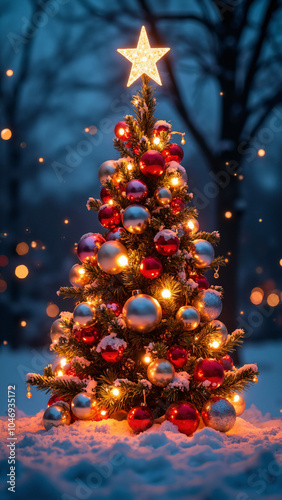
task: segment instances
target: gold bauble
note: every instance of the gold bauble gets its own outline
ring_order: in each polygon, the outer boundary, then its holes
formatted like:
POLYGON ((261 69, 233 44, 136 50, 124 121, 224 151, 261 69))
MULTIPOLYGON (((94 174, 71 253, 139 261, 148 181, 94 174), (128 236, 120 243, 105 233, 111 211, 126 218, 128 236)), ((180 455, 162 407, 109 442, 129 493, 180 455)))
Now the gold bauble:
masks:
POLYGON ((131 233, 137 234, 141 234, 145 231, 147 226, 150 222, 151 218, 149 210, 145 207, 141 205, 134 204, 127 207, 122 215, 122 222, 125 229, 131 233))
POLYGON ((72 286, 81 288, 83 286, 82 283, 83 276, 85 275, 85 270, 82 265, 76 264, 71 267, 69 274, 69 280, 72 285, 72 286))
POLYGON ((116 162, 113 160, 109 160, 102 163, 102 164, 99 168, 98 173, 98 177, 101 184, 105 184, 116 172, 116 162))
POLYGON ((168 205, 170 204, 172 199, 172 195, 171 191, 167 188, 163 187, 158 187, 154 194, 156 200, 159 206, 160 205, 168 205))
POLYGON ((181 322, 182 325, 184 330, 188 330, 189 331, 193 330, 197 328, 200 322, 200 315, 196 308, 191 306, 182 306, 178 311, 176 315, 176 319, 181 322))
POLYGON ((147 376, 150 382, 155 385, 159 387, 165 387, 173 380, 175 372, 174 366, 168 360, 164 359, 156 359, 152 362, 151 362, 147 369, 147 376))
POLYGON ((208 290, 203 290, 199 292, 197 296, 193 302, 193 306, 199 311, 202 321, 210 321, 216 319, 220 314, 222 310, 222 302, 218 292, 211 289, 206 289, 208 290))
POLYGON ((104 272, 115 275, 123 271, 128 263, 128 256, 127 249, 119 241, 113 240, 115 241, 107 241, 99 248, 97 257, 98 263, 100 267, 104 272))
POLYGON ((236 412, 236 416, 241 416, 245 410, 246 406, 245 400, 243 398, 240 394, 237 393, 232 396, 233 397, 227 398, 234 407, 236 412))
POLYGON ((136 332, 143 333, 147 333, 155 329, 158 325, 162 319, 162 310, 160 305, 158 301, 154 298, 146 294, 142 294, 138 293, 140 294, 135 295, 128 299, 123 308, 123 317, 125 321, 128 328, 136 332))

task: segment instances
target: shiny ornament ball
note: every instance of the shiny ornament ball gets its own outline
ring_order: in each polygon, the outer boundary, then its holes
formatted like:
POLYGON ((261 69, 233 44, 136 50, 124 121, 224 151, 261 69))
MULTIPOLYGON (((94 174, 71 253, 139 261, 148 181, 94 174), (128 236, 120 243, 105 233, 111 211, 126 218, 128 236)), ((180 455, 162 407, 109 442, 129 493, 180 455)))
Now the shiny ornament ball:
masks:
POLYGON ((206 267, 210 265, 214 258, 214 249, 212 245, 206 240, 202 239, 198 239, 193 241, 194 246, 192 250, 193 257, 198 268, 202 268, 206 267))
POLYGON ((176 315, 176 319, 182 324, 184 330, 189 331, 191 331, 197 328, 200 322, 200 317, 199 313, 195 307, 191 306, 182 306, 178 311, 176 315))
POLYGON ((123 271, 125 267, 128 263, 128 256, 127 249, 120 242, 116 241, 106 241, 98 251, 98 263, 102 270, 107 273, 112 274, 117 274, 123 271))
POLYGON ((245 410, 246 406, 246 405, 245 401, 241 395, 236 393, 230 398, 228 398, 228 400, 234 407, 236 414, 236 416, 241 416, 245 410))
POLYGON ((116 162, 113 160, 109 160, 102 163, 102 164, 99 168, 98 173, 98 177, 101 184, 105 184, 116 172, 116 162))
POLYGON ((167 124, 165 121, 158 120, 154 125, 153 130, 153 135, 154 137, 158 137, 160 136, 160 132, 170 132, 171 130, 171 126, 168 122, 167 124))
POLYGON ((130 136, 129 129, 127 124, 125 121, 121 121, 117 123, 115 127, 114 132, 117 138, 123 141, 128 140, 130 136))
POLYGON ((72 286, 80 288, 83 286, 82 281, 85 274, 85 270, 82 265, 76 264, 70 269, 69 276, 69 280, 72 285, 72 286))
POLYGON ((106 239, 109 241, 119 240, 122 236, 125 231, 124 228, 120 227, 115 227, 117 228, 113 228, 107 235, 106 239))
POLYGON ((115 227, 120 223, 121 219, 120 211, 117 207, 109 205, 103 205, 100 209, 98 214, 98 218, 101 225, 107 229, 111 229, 115 227))
POLYGON ((109 204, 109 202, 113 200, 113 197, 111 193, 103 186, 100 192, 100 197, 103 204, 109 204))
POLYGON ((107 309, 110 311, 117 317, 122 313, 122 305, 116 302, 108 302, 106 305, 107 309))
POLYGON ((114 349, 111 345, 107 345, 105 348, 101 348, 101 354, 104 360, 108 362, 117 362, 121 360, 124 352, 124 348, 122 345, 117 348, 119 349, 114 349))
POLYGON ((219 397, 214 397, 205 404, 202 411, 202 418, 205 425, 214 429, 221 432, 226 432, 230 430, 234 425, 236 421, 236 413, 234 408, 232 404, 227 400, 223 398, 219 397))
POLYGON ((147 376, 150 382, 154 385, 161 387, 165 387, 172 381, 174 377, 175 371, 173 364, 169 361, 165 359, 159 359, 157 358, 148 365, 147 372, 147 376))
POLYGON ((167 164, 166 172, 171 175, 171 177, 169 183, 172 188, 177 188, 182 187, 187 184, 188 177, 187 179, 187 174, 185 168, 178 163, 174 161, 172 161, 167 164))
POLYGON ((193 302, 193 306, 199 311, 202 321, 210 321, 216 319, 220 314, 222 310, 222 302, 220 297, 217 291, 210 289, 206 289, 208 290, 203 290, 199 292, 197 296, 193 302))
POLYGON ((102 245, 105 241, 102 235, 98 233, 87 233, 80 238, 77 248, 77 256, 81 262, 90 261, 93 265, 97 265, 97 256, 98 250, 102 245))
POLYGON ((174 215, 178 215, 180 212, 184 210, 185 206, 185 204, 183 200, 179 198, 173 198, 171 202, 171 208, 174 215))
POLYGON ((100 340, 101 336, 101 330, 95 325, 89 328, 84 328, 81 330, 80 337, 81 342, 82 342, 87 345, 92 346, 100 340))
POLYGON ((144 294, 135 295, 128 299, 123 308, 123 317, 129 329, 139 333, 146 333, 150 332, 156 328, 162 319, 162 310, 160 305, 158 301, 154 298, 148 295, 144 294))
POLYGON ((227 328, 224 323, 218 320, 213 320, 210 322, 210 326, 214 327, 218 330, 216 331, 221 334, 224 339, 226 339, 228 334, 228 332, 227 328))
POLYGON ((231 371, 233 368, 234 364, 232 359, 230 355, 226 355, 218 360, 218 361, 223 367, 224 371, 231 371))
POLYGON ((46 409, 43 415, 43 426, 47 431, 53 427, 57 427, 61 425, 69 425, 71 422, 71 415, 69 409, 69 405, 65 403, 61 402, 56 404, 52 405, 46 409))
POLYGON ((190 217, 188 221, 184 224, 183 225, 183 229, 186 234, 190 234, 192 235, 199 231, 199 224, 198 220, 193 217, 190 217))
POLYGON ((84 392, 80 392, 72 399, 71 406, 71 410, 76 417, 81 420, 88 420, 92 419, 95 415, 97 410, 96 406, 97 402, 93 394, 84 392))
POLYGON ((197 364, 194 371, 194 380, 199 383, 203 383, 206 388, 213 390, 218 388, 222 383, 224 379, 224 371, 222 365, 218 361, 211 359, 201 359, 197 364))
POLYGON ((148 194, 148 188, 146 184, 140 180, 136 179, 132 179, 134 180, 129 181, 126 187, 126 196, 128 200, 132 203, 140 203, 146 199, 148 194))
POLYGON ((172 195, 171 191, 167 188, 163 187, 158 187, 154 194, 156 200, 158 204, 159 205, 163 206, 164 205, 168 205, 170 204, 172 199, 172 195))
POLYGON ((175 368, 180 369, 187 363, 189 354, 187 350, 182 347, 182 346, 175 345, 171 347, 170 347, 168 351, 167 352, 167 359, 173 364, 175 368))
POLYGON ((143 154, 139 162, 139 166, 141 171, 144 175, 148 177, 157 178, 163 174, 165 170, 165 161, 161 153, 154 150, 150 150, 143 154))
POLYGON ((141 234, 145 231, 147 226, 151 219, 150 213, 147 208, 139 205, 134 204, 127 207, 122 215, 122 222, 125 229, 131 233, 137 234, 141 234))
POLYGON ((62 336, 66 336, 66 333, 63 326, 62 321, 61 319, 56 319, 52 324, 50 331, 50 337, 52 342, 54 343, 58 343, 60 337, 62 336))
POLYGON ((76 324, 84 328, 90 326, 94 323, 95 319, 95 308, 89 304, 85 302, 82 302, 76 306, 73 312, 73 319, 76 324))
POLYGON ((198 284, 198 286, 197 290, 200 291, 208 289, 210 285, 209 284, 208 280, 206 279, 204 275, 200 274, 190 274, 189 277, 190 278, 196 283, 198 284))
POLYGON ((140 271, 143 276, 149 279, 155 279, 159 277, 162 274, 163 268, 161 261, 157 258, 153 257, 148 257, 143 259, 140 265, 140 271))
POLYGON ((199 425, 200 420, 200 416, 198 411, 193 404, 185 401, 180 401, 174 403, 170 405, 166 412, 165 418, 172 423, 177 426, 179 431, 187 435, 188 436, 193 434, 197 429, 199 425))
POLYGON ((180 241, 176 234, 173 231, 165 229, 167 230, 162 230, 157 233, 154 238, 155 247, 158 253, 159 253, 165 256, 169 256, 172 255, 178 251, 180 245, 180 241))
POLYGON ((180 163, 184 157, 184 153, 182 148, 178 144, 174 143, 168 145, 162 152, 163 157, 165 158, 165 162, 167 163, 173 161, 180 163))
POLYGON ((133 408, 128 412, 127 419, 128 424, 132 430, 136 433, 142 432, 148 429, 153 425, 154 421, 153 413, 152 413, 150 409, 145 406, 141 406, 133 408))

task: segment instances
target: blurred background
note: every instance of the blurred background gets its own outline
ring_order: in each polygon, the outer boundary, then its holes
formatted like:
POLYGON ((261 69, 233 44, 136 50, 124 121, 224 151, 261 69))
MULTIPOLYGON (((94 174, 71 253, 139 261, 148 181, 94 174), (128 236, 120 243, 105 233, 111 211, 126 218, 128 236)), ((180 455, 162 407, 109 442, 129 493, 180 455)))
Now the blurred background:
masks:
MULTIPOLYGON (((131 64, 117 53, 117 48, 136 48, 141 26, 146 25, 151 47, 171 47, 170 53, 158 64, 163 86, 156 89, 158 104, 156 118, 172 121, 173 129, 186 133, 183 166, 187 169, 189 183, 199 215, 200 229, 209 231, 220 230, 221 242, 218 252, 224 255, 228 264, 217 281, 210 275, 211 284, 222 284, 225 290, 224 311, 220 318, 230 329, 245 328, 246 342, 240 361, 259 362, 259 368, 277 382, 281 377, 282 273, 281 180, 282 120, 282 5, 280 0, 244 0, 240 1, 184 0, 53 0, 0 0, 1 17, 0 150, 1 167, 0 204, 1 209, 0 244, 1 365, 10 366, 10 353, 17 362, 16 377, 23 381, 24 372, 42 370, 48 359, 49 329, 61 310, 73 310, 73 304, 58 297, 56 293, 60 285, 68 285, 68 271, 77 261, 74 245, 84 233, 101 231, 96 214, 86 210, 88 196, 98 197, 100 188, 96 173, 102 161, 118 158, 112 144, 115 124, 131 111, 130 98, 139 87, 141 81, 127 89, 126 84, 131 64), (18 365, 25 355, 26 364, 18 365)), ((277 415, 282 405, 282 396, 276 393, 274 411, 277 415)), ((259 398, 259 390, 255 386, 254 399, 259 398)), ((271 379, 264 379, 266 391, 271 379)))

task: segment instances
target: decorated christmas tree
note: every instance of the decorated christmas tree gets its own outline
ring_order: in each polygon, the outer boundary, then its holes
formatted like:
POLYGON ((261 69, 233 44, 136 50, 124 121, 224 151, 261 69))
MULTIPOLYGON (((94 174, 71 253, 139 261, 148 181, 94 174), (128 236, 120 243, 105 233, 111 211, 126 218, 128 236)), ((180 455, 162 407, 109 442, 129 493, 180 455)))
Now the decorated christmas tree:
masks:
MULTIPOLYGON (((106 231, 103 235, 91 232, 82 236, 77 246, 77 255, 79 262, 70 269, 70 286, 60 288, 59 295, 75 301, 73 313, 63 311, 51 328, 51 349, 59 356, 55 363, 46 367, 43 374, 28 374, 27 383, 52 393, 42 420, 47 430, 54 425, 69 424, 75 420, 127 419, 130 427, 136 432, 143 431, 165 418, 178 426, 179 430, 190 436, 198 427, 201 415, 205 425, 227 432, 234 424, 237 416, 244 411, 245 403, 240 393, 248 384, 257 380, 257 366, 251 364, 236 369, 229 354, 241 343, 244 333, 240 328, 229 334, 224 324, 218 319, 222 309, 223 289, 219 286, 210 284, 205 275, 214 268, 214 278, 218 278, 218 270, 225 260, 214 255, 214 246, 219 242, 219 233, 200 231, 195 208, 190 206, 193 196, 188 189, 186 169, 181 165, 184 154, 182 148, 172 140, 174 132, 170 123, 154 119, 156 100, 149 78, 162 85, 156 63, 169 49, 165 48, 151 49, 144 26, 136 49, 120 49, 119 52, 132 62, 128 86, 142 76, 142 88, 132 99, 134 115, 128 115, 115 126, 114 146, 121 158, 106 161, 100 166, 98 174, 102 187, 99 200, 89 198, 87 208, 98 212, 99 221, 106 231)), ((181 134, 181 144, 185 144, 184 134, 181 134)))

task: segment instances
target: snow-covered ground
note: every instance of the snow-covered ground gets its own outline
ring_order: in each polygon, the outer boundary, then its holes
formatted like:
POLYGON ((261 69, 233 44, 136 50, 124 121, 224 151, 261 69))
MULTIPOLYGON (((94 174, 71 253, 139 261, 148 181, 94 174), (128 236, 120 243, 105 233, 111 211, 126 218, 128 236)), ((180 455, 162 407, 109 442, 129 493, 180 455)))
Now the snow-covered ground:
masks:
POLYGON ((178 499, 213 500, 282 500, 282 425, 280 409, 282 405, 281 398, 281 344, 248 344, 244 350, 244 362, 257 362, 261 372, 259 382, 246 394, 247 406, 255 402, 244 414, 228 434, 222 434, 209 428, 201 427, 191 438, 179 433, 176 427, 168 422, 154 426, 143 434, 134 435, 125 421, 77 422, 68 427, 54 428, 47 432, 42 427, 43 410, 37 413, 39 409, 46 407, 47 396, 32 390, 33 397, 27 401, 23 377, 24 371, 43 370, 38 365, 46 363, 48 356, 47 351, 11 353, 8 349, 2 351, 0 358, 2 373, 1 415, 5 414, 8 384, 17 384, 17 403, 16 494, 7 491, 7 419, 4 415, 0 420, 1 445, 0 467, 2 478, 0 490, 0 498, 4 500, 10 498, 36 500, 120 500, 152 500, 158 497, 164 500, 178 499), (270 413, 263 415, 260 409, 271 412, 276 418, 271 417, 270 413))

